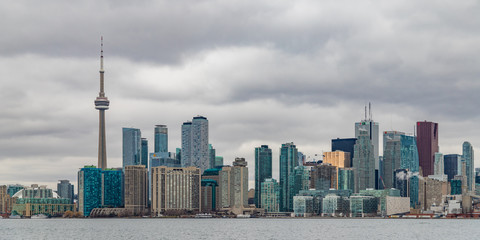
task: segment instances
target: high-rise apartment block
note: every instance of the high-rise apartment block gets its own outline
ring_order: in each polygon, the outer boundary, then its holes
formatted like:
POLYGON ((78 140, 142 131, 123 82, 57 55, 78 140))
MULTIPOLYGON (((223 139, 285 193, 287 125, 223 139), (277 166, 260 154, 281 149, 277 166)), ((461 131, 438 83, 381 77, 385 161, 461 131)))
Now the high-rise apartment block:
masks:
POLYGON ((210 167, 210 161, 208 143, 208 119, 202 116, 198 116, 194 117, 192 121, 183 123, 182 128, 182 158, 181 156, 183 166, 194 166, 200 168, 202 172, 210 167))
POLYGON ((439 176, 439 175, 443 175, 445 174, 444 165, 444 157, 442 153, 438 153, 437 151, 434 156, 434 175, 439 176))
POLYGON ((219 182, 221 195, 221 208, 230 208, 232 212, 237 213, 248 207, 248 172, 247 163, 244 158, 236 158, 234 162, 232 167, 223 167, 219 174, 220 176, 219 182))
POLYGON ((280 152, 280 193, 280 211, 285 212, 289 212, 293 211, 293 198, 292 191, 294 187, 292 181, 289 181, 290 177, 293 172, 294 168, 298 165, 298 151, 296 147, 293 143, 286 143, 281 146, 280 152))
POLYGON ((136 165, 132 166, 125 166, 124 177, 125 178, 124 185, 125 203, 125 207, 130 215, 140 215, 146 213, 148 205, 148 176, 146 167, 143 165, 136 165))
POLYGON ((114 169, 108 169, 102 170, 101 182, 102 190, 101 206, 104 207, 116 208, 124 206, 123 200, 124 196, 123 187, 123 173, 122 168, 114 169))
POLYGON ((465 162, 466 166, 466 172, 465 174, 467 178, 467 187, 468 191, 474 191, 475 186, 474 173, 474 153, 472 145, 468 142, 464 142, 462 146, 462 157, 465 162))
POLYGON ((91 211, 95 208, 101 207, 102 199, 102 184, 101 179, 102 173, 102 169, 98 168, 94 166, 86 166, 80 169, 78 173, 78 210, 83 216, 88 217, 91 211))
POLYGON ((422 122, 417 122, 417 143, 419 159, 419 166, 421 167, 423 176, 434 175, 434 163, 435 153, 439 152, 439 147, 438 143, 439 139, 438 131, 438 123, 424 121, 422 122))
POLYGON ((160 166, 158 167, 153 167, 151 175, 152 183, 151 182, 152 194, 151 211, 153 216, 157 216, 160 214, 179 213, 188 212, 199 212, 201 209, 201 173, 199 168, 193 167, 183 167, 179 168, 160 166))
POLYGON ((74 186, 68 181, 70 180, 58 180, 61 182, 57 183, 57 193, 59 197, 69 199, 71 204, 75 203, 74 202, 74 186))
POLYGON ((272 179, 272 150, 266 145, 262 145, 259 147, 255 148, 255 200, 254 200, 256 207, 260 208, 262 200, 261 201, 262 183, 266 179, 272 179))

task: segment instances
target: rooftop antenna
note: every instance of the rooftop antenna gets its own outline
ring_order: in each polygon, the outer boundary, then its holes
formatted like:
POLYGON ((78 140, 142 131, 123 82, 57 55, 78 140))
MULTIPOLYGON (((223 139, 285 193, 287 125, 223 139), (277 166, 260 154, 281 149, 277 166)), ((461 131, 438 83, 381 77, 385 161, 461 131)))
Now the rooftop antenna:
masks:
POLYGON ((371 122, 372 118, 371 108, 371 104, 369 101, 369 119, 371 122))
POLYGON ((367 107, 365 104, 365 117, 364 119, 366 122, 367 118, 367 107))

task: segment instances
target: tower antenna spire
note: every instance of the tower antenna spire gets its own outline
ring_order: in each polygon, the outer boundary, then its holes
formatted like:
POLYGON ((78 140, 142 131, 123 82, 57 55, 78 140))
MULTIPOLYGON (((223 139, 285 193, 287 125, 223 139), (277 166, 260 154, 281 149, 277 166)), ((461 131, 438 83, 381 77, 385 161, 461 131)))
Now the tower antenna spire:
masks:
POLYGON ((101 63, 100 70, 103 70, 103 36, 101 36, 101 63))

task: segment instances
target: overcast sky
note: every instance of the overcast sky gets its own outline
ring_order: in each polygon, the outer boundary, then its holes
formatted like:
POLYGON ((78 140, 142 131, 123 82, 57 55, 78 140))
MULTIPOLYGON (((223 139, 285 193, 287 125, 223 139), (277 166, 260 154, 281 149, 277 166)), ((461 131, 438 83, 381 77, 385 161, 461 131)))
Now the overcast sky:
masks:
POLYGON ((99 91, 99 68, 100 36, 104 36, 105 74, 105 91, 112 104, 106 115, 108 167, 121 167, 122 127, 139 127, 153 150, 153 130, 155 124, 167 124, 169 129, 169 150, 173 152, 180 146, 180 124, 199 114, 209 119, 209 140, 228 165, 237 157, 245 157, 248 163, 252 188, 254 172, 254 148, 267 143, 273 150, 274 177, 278 178, 278 152, 282 143, 294 142, 308 157, 331 149, 331 138, 354 137, 354 123, 363 119, 364 105, 372 102, 373 119, 379 122, 381 131, 396 130, 412 133, 416 121, 430 120, 439 123, 440 151, 445 154, 460 153, 463 141, 471 141, 476 151, 480 145, 480 93, 480 1, 356 1, 304 1, 214 0, 138 1, 32 1, 0 1, 0 184, 46 184, 55 189, 57 180, 68 179, 76 184, 77 170, 85 165, 97 165, 98 127, 98 114, 93 102, 99 91))

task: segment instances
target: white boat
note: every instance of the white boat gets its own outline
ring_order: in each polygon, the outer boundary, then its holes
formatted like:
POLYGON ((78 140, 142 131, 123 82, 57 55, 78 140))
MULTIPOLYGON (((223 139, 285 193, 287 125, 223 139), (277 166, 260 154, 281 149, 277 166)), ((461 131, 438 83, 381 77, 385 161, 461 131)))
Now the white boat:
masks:
POLYGON ((19 215, 10 215, 9 218, 12 219, 21 219, 21 216, 19 215))
POLYGON ((241 214, 237 215, 237 218, 251 218, 251 215, 249 214, 241 214))
POLYGON ((37 214, 39 215, 35 215, 31 216, 31 219, 46 219, 49 217, 43 214, 37 214))
POLYGON ((195 218, 211 218, 213 217, 212 214, 208 213, 198 213, 200 214, 196 214, 195 218))

